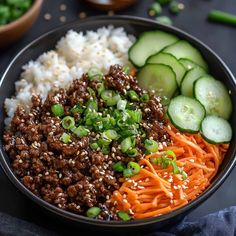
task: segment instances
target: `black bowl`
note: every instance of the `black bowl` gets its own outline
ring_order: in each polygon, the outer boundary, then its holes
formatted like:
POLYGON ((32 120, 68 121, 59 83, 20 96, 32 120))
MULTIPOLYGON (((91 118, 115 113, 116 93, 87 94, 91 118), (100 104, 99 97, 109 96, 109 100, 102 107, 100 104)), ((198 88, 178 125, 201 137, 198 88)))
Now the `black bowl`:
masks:
MULTIPOLYGON (((9 158, 5 152, 1 141, 4 129, 4 120, 5 116, 3 106, 5 98, 11 97, 14 93, 14 82, 18 79, 21 72, 22 65, 26 64, 30 60, 35 59, 44 52, 54 48, 56 43, 69 29, 73 29, 77 31, 95 30, 99 27, 106 26, 111 24, 117 27, 122 26, 129 33, 137 36, 144 31, 154 30, 157 29, 177 35, 179 38, 187 40, 199 50, 209 65, 210 73, 217 78, 223 81, 226 86, 232 91, 231 96, 234 105, 236 102, 236 81, 232 74, 225 64, 211 49, 195 38, 180 30, 172 27, 161 25, 153 21, 135 17, 122 16, 108 17, 103 16, 99 17, 94 17, 68 24, 51 31, 47 33, 35 40, 23 49, 12 61, 2 77, 0 85, 0 107, 1 111, 0 116, 0 162, 4 171, 13 184, 22 192, 32 200, 61 219, 66 220, 75 224, 97 229, 136 230, 141 230, 150 229, 154 227, 161 227, 182 217, 202 203, 216 191, 232 170, 236 161, 235 157, 236 147, 236 137, 234 134, 227 154, 222 163, 217 174, 208 188, 196 199, 185 206, 170 213, 160 216, 142 220, 137 220, 129 222, 107 222, 88 218, 62 210, 48 203, 36 196, 27 189, 14 174, 11 169, 9 158)), ((236 123, 236 113, 234 109, 231 119, 231 124, 236 123)), ((232 124, 233 133, 236 134, 236 127, 232 124)))

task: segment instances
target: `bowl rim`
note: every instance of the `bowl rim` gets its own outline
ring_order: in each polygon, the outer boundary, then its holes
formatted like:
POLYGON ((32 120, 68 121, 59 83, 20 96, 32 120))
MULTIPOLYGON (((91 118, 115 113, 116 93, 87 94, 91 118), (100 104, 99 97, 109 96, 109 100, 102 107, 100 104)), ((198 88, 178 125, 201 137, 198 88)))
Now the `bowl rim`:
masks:
POLYGON ((0 26, 0 33, 5 33, 3 32, 8 31, 14 29, 16 27, 18 27, 23 23, 39 8, 40 8, 43 2, 43 0, 34 0, 32 4, 28 10, 21 16, 13 21, 7 24, 3 25, 0 26))
MULTIPOLYGON (((24 186, 22 182, 18 179, 11 169, 4 157, 4 152, 2 142, 0 138, 0 165, 5 173, 12 183, 14 185, 25 195, 39 205, 48 210, 67 219, 80 223, 90 224, 95 226, 104 227, 116 228, 144 226, 147 225, 165 221, 187 212, 196 207, 208 198, 221 186, 235 166, 236 162, 236 158, 233 158, 226 164, 224 169, 215 181, 199 196, 184 206, 166 214, 149 218, 130 221, 126 222, 122 221, 108 221, 93 219, 70 212, 59 208, 45 201, 41 198, 37 196, 24 186)), ((156 25, 160 28, 171 30, 190 39, 212 54, 222 66, 236 87, 236 80, 234 76, 227 66, 223 61, 214 51, 201 41, 195 37, 175 27, 160 24, 153 20, 147 19, 140 17, 125 15, 110 16, 102 15, 100 16, 94 16, 83 19, 73 21, 55 28, 38 37, 21 49, 12 60, 0 79, 0 88, 6 75, 16 60, 20 56, 29 48, 43 38, 57 31, 63 30, 65 28, 79 24, 83 24, 100 20, 113 21, 126 20, 131 21, 134 23, 143 23, 148 24, 149 22, 152 26, 156 25)), ((231 156, 235 157, 236 153, 236 145, 231 156)))

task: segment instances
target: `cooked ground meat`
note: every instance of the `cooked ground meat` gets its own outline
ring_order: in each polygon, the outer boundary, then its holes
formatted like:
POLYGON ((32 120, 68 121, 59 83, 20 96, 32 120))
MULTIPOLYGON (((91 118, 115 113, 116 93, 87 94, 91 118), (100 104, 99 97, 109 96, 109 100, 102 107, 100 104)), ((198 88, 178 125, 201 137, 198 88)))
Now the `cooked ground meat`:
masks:
MULTIPOLYGON (((110 207, 107 202, 115 189, 120 188, 119 178, 122 174, 113 171, 113 166, 118 160, 127 163, 130 161, 138 161, 145 153, 143 142, 146 137, 161 142, 164 146, 169 141, 169 137, 163 128, 164 126, 164 111, 159 98, 153 95, 149 94, 150 99, 146 102, 132 102, 133 109, 140 109, 142 112, 142 119, 140 125, 146 136, 136 135, 136 146, 138 153, 135 157, 131 157, 120 150, 120 145, 119 140, 113 140, 110 145, 110 152, 105 154, 99 149, 93 150, 90 146, 91 141, 96 139, 99 132, 91 129, 87 136, 79 138, 72 133, 70 143, 62 143, 61 137, 65 130, 62 126, 60 117, 54 116, 51 111, 52 104, 62 104, 66 115, 74 117, 75 121, 79 123, 82 115, 78 112, 72 113, 70 109, 79 104, 83 108, 92 97, 94 100, 94 94, 90 93, 88 88, 92 88, 95 93, 99 111, 106 108, 106 104, 97 93, 99 81, 89 79, 87 73, 80 79, 74 80, 72 84, 68 90, 63 89, 50 93, 44 103, 42 103, 40 96, 32 95, 32 108, 28 114, 22 107, 18 108, 12 120, 10 128, 5 132, 4 137, 5 149, 10 156, 13 170, 16 175, 22 180, 23 184, 35 194, 50 203, 55 205, 60 208, 84 215, 90 207, 97 206, 104 210, 97 218, 107 220, 118 220, 117 216, 110 211, 110 207)), ((122 96, 126 96, 127 91, 133 90, 140 96, 147 93, 138 86, 137 81, 134 77, 123 72, 123 68, 119 65, 112 66, 107 74, 103 77, 105 88, 119 92, 122 96)))

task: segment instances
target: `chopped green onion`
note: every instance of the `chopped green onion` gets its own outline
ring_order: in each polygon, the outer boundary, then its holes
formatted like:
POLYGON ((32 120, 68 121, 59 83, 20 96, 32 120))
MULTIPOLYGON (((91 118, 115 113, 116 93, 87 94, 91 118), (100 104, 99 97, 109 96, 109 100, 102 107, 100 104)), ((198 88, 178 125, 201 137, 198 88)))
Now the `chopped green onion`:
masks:
POLYGON ((97 84, 97 90, 99 97, 101 94, 105 89, 104 83, 101 83, 97 84))
POLYGON ((78 127, 73 127, 71 130, 74 134, 80 138, 82 138, 88 135, 89 132, 90 131, 83 126, 80 126, 78 127))
POLYGON ((74 113, 72 114, 77 113, 83 113, 84 110, 80 104, 75 105, 73 108, 71 108, 70 112, 74 113))
POLYGON ((123 172, 124 171, 126 167, 124 163, 120 161, 116 163, 115 163, 112 168, 113 168, 114 171, 119 172, 123 172))
POLYGON ((131 128, 133 129, 129 128, 128 128, 119 132, 119 133, 121 136, 121 137, 125 138, 126 137, 133 136, 138 134, 138 130, 134 127, 131 128))
POLYGON ((94 80, 101 81, 103 77, 103 73, 97 68, 94 67, 90 68, 87 74, 88 74, 88 76, 89 80, 93 81, 94 80))
POLYGON ((127 95, 130 99, 132 101, 139 101, 139 97, 137 93, 133 90, 129 90, 127 93, 127 95))
POLYGON ((105 146, 109 146, 109 144, 110 144, 112 140, 105 138, 100 138, 100 140, 99 138, 97 142, 98 142, 99 147, 105 146))
POLYGON ((120 99, 120 95, 116 93, 112 90, 104 90, 101 94, 101 98, 105 101, 107 106, 112 106, 117 104, 120 99))
POLYGON ((146 102, 145 103, 149 101, 149 95, 147 94, 143 94, 140 98, 141 103, 142 102, 146 102))
POLYGON ((138 174, 140 172, 141 168, 139 164, 135 162, 129 162, 127 167, 129 168, 127 169, 131 169, 133 174, 134 175, 138 174))
POLYGON ((156 2, 152 4, 149 8, 148 12, 150 16, 154 16, 158 15, 162 12, 162 8, 160 4, 161 3, 156 2))
POLYGON ((123 68, 123 72, 128 75, 130 70, 129 66, 127 65, 126 64, 123 68))
POLYGON ((92 88, 88 87, 87 88, 88 93, 89 91, 90 96, 93 96, 91 97, 96 98, 96 94, 94 90, 92 88))
POLYGON ((98 109, 98 105, 96 100, 88 100, 86 104, 86 109, 85 114, 86 114, 92 111, 97 111, 98 109))
POLYGON ((92 207, 88 209, 86 213, 87 217, 92 218, 96 217, 97 216, 101 213, 101 209, 98 207, 92 207))
POLYGON ((109 145, 103 145, 101 149, 102 153, 105 155, 109 154, 110 150, 109 145))
POLYGON ((90 143, 90 148, 93 150, 97 150, 99 147, 98 143, 96 142, 92 142, 94 143, 90 143))
POLYGON ((175 153, 171 150, 166 150, 168 151, 165 151, 163 155, 166 156, 171 156, 172 157, 174 161, 176 161, 176 157, 175 153))
POLYGON ((119 218, 124 221, 128 221, 132 218, 128 215, 128 213, 121 211, 119 211, 118 214, 119 218))
POLYGON ((66 144, 70 142, 71 138, 71 136, 69 134, 65 133, 63 133, 60 138, 60 142, 61 141, 66 144))
POLYGON ((62 125, 64 129, 70 129, 74 127, 75 126, 75 122, 74 118, 70 116, 67 116, 63 118, 61 122, 62 122, 62 125))
POLYGON ((236 25, 236 15, 221 11, 217 10, 213 10, 211 11, 210 11, 208 15, 208 19, 215 22, 218 22, 227 24, 236 25))
POLYGON ((126 169, 124 169, 123 172, 123 176, 124 178, 128 178, 134 176, 132 169, 128 168, 126 169))
POLYGON ((181 172, 183 180, 186 180, 188 176, 186 172, 184 171, 181 172))
POLYGON ((180 13, 184 8, 184 4, 182 3, 177 2, 179 1, 172 1, 169 6, 169 9, 171 13, 176 14, 180 13))
POLYGON ((122 141, 120 145, 121 146, 121 150, 124 154, 125 153, 131 148, 132 148, 132 142, 131 137, 128 137, 126 138, 122 141))
POLYGON ((117 104, 117 109, 120 110, 125 110, 127 104, 127 100, 119 100, 117 104))
POLYGON ((60 104, 56 104, 51 106, 51 110, 54 116, 56 116, 60 117, 64 115, 64 107, 60 104))
POLYGON ((153 153, 158 151, 158 143, 156 141, 152 140, 146 139, 144 143, 144 146, 148 153, 153 153))
POLYGON ((129 115, 131 119, 134 123, 140 123, 142 119, 142 112, 139 110, 135 111, 129 110, 127 110, 127 112, 129 115))
POLYGON ((172 25, 173 23, 171 19, 169 17, 165 16, 158 16, 160 17, 156 17, 156 21, 161 24, 168 25, 172 25))
POLYGON ((175 161, 172 161, 171 164, 173 168, 173 173, 175 174, 179 174, 180 172, 180 171, 175 161))
POLYGON ((104 137, 111 140, 116 140, 118 137, 118 135, 116 131, 114 130, 107 130, 102 133, 102 137, 104 137))
POLYGON ((136 157, 138 154, 138 150, 135 148, 133 148, 127 151, 128 156, 132 157, 136 157))

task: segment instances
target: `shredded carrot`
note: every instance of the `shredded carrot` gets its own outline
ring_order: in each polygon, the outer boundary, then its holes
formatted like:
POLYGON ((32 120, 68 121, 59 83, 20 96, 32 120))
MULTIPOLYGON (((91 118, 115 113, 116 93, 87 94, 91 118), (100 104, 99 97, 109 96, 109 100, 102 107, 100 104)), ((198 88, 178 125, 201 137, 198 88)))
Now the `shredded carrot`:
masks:
POLYGON ((131 212, 134 219, 140 219, 165 214, 183 206, 197 197, 207 188, 217 172, 220 165, 229 146, 228 144, 215 145, 207 143, 199 134, 180 133, 178 130, 171 126, 171 129, 167 128, 166 129, 172 141, 171 144, 166 147, 162 150, 146 156, 145 158, 141 159, 139 163, 142 167, 139 174, 127 179, 120 179, 123 184, 120 189, 115 191, 110 200, 114 205, 115 209, 131 212), (154 158, 161 157, 166 150, 172 150, 176 155, 176 163, 187 175, 187 179, 184 179, 181 174, 174 174, 171 164, 165 169, 163 169, 157 165, 152 164, 151 160, 154 158))

